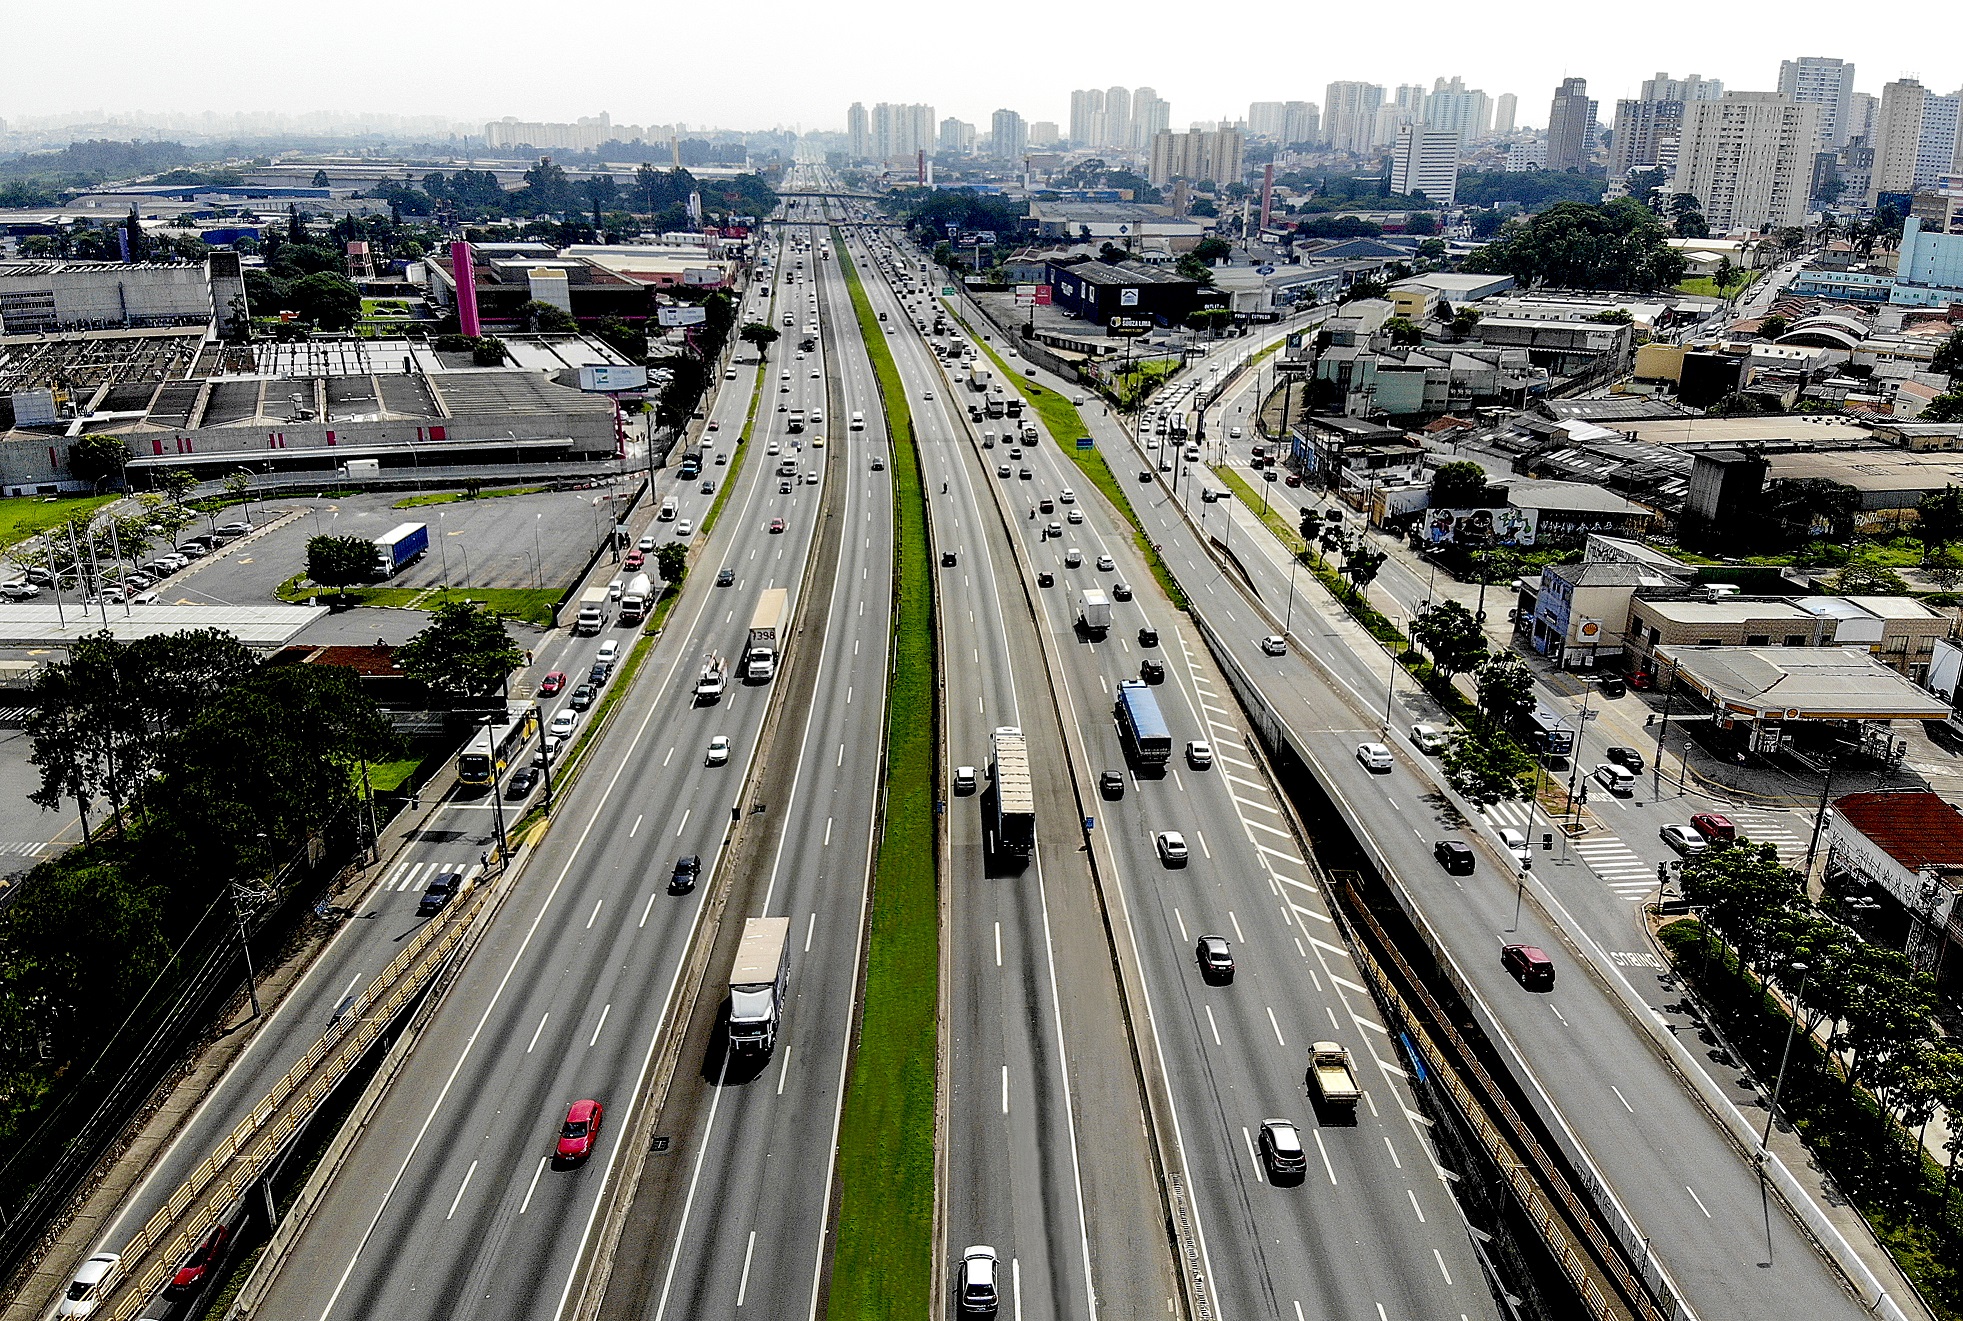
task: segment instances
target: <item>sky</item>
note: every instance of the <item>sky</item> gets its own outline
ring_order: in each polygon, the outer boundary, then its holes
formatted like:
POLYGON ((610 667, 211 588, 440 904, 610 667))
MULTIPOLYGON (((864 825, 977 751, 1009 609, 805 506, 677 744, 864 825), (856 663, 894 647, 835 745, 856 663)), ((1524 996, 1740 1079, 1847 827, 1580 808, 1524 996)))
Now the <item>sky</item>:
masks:
POLYGON ((1963 81, 1963 7, 1927 5, 1914 49, 1904 49, 1900 24, 1848 22, 1845 7, 1795 0, 1776 9, 1661 0, 1639 7, 1519 0, 1500 5, 1404 0, 1397 4, 1226 8, 1150 0, 1073 10, 1051 30, 1035 10, 866 2, 831 6, 758 0, 743 5, 597 0, 566 6, 499 0, 427 0, 403 11, 392 29, 358 5, 343 23, 318 5, 192 10, 133 0, 100 0, 83 25, 65 5, 19 4, 7 20, 6 44, 17 52, 47 50, 49 59, 13 59, 0 90, 0 120, 87 111, 371 111, 458 119, 566 120, 607 111, 615 122, 754 129, 842 130, 849 102, 911 101, 983 126, 1000 106, 1066 126, 1071 88, 1148 85, 1170 102, 1175 129, 1192 120, 1242 117, 1250 100, 1322 100, 1326 82, 1348 78, 1393 85, 1463 75, 1467 86, 1519 94, 1521 123, 1542 126, 1555 83, 1582 75, 1610 121, 1614 102, 1659 70, 1720 78, 1730 90, 1774 90, 1779 60, 1809 53, 1853 60, 1862 92, 1908 74, 1945 93, 1963 81), (1934 53, 1930 68, 1903 63, 1920 50, 1934 53))

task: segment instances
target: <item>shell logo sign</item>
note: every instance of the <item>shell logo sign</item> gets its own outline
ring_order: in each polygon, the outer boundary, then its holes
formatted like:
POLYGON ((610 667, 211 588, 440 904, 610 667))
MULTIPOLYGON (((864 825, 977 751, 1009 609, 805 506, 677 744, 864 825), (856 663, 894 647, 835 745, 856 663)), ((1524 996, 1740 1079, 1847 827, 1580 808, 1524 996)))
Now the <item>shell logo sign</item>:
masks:
POLYGON ((1600 640, 1602 633, 1602 622, 1598 619, 1583 619, 1579 624, 1577 631, 1578 639, 1584 642, 1596 642, 1600 640))

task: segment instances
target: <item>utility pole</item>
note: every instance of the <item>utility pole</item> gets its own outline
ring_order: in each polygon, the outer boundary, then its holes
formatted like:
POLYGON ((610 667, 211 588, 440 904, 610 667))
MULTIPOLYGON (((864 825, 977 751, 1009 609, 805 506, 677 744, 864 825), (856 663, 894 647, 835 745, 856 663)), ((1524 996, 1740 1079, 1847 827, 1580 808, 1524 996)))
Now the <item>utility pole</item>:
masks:
POLYGON ((1836 759, 1829 756, 1826 761, 1820 798, 1806 856, 1803 877, 1810 882, 1819 841, 1829 800, 1836 759))
POLYGON ((260 1018, 262 1011, 256 993, 256 981, 251 958, 248 938, 242 909, 239 902, 241 885, 235 881, 230 886, 232 906, 246 972, 246 985, 252 1010, 252 1019, 260 1018))

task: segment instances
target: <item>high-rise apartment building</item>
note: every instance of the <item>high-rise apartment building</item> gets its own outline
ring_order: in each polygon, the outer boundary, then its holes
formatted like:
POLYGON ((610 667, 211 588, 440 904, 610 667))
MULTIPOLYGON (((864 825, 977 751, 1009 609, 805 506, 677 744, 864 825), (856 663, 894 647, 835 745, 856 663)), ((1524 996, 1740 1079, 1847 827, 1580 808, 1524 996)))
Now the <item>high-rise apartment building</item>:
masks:
POLYGON ((1653 78, 1643 81, 1640 99, 1653 102, 1670 101, 1684 102, 1720 100, 1724 94, 1721 80, 1705 79, 1693 72, 1680 79, 1672 79, 1664 72, 1658 72, 1653 78))
POLYGON ((1650 169, 1661 164, 1666 142, 1673 153, 1681 136, 1686 102, 1674 100, 1659 101, 1621 100, 1617 103, 1608 167, 1609 178, 1618 179, 1635 170, 1650 169))
POLYGON ((1387 146, 1395 142, 1398 128, 1404 125, 1422 122, 1426 103, 1426 95, 1423 86, 1418 84, 1399 85, 1389 100, 1379 107, 1371 141, 1372 148, 1387 146))
POLYGON ((1291 101, 1285 104, 1281 140, 1285 144, 1302 144, 1320 141, 1320 111, 1315 102, 1291 101))
POLYGON ((1959 108, 1963 106, 1963 94, 1944 96, 1933 93, 1911 77, 1884 85, 1871 143, 1876 153, 1866 202, 1873 206, 1881 192, 1909 192, 1934 186, 1943 175, 1956 171, 1959 141, 1959 108))
POLYGON ((1244 138, 1239 128, 1227 127, 1213 130, 1178 133, 1163 131, 1155 135, 1152 144, 1149 180, 1153 187, 1162 187, 1175 180, 1212 181, 1223 187, 1240 181, 1243 165, 1244 138))
POLYGON ((1836 151, 1849 139, 1855 66, 1837 58, 1807 56, 1781 62, 1777 91, 1801 102, 1820 105, 1821 148, 1836 151))
POLYGON ((1492 120, 1492 102, 1482 90, 1465 88, 1461 77, 1455 76, 1448 81, 1442 78, 1436 80, 1430 94, 1425 98, 1422 123, 1434 129, 1455 132, 1465 141, 1490 135, 1492 120))
POLYGON ((871 111, 871 156, 881 160, 892 160, 912 157, 922 150, 931 151, 935 149, 937 127, 932 106, 923 104, 877 103, 871 111))
POLYGON ((1377 113, 1384 101, 1383 86, 1360 82, 1342 81, 1328 84, 1325 91, 1324 110, 1324 136, 1334 150, 1362 155, 1370 151, 1375 140, 1377 113))
POLYGON ((1104 92, 1099 89, 1081 89, 1071 92, 1069 127, 1069 137, 1074 146, 1100 146, 1104 136, 1104 92))
POLYGON ((1277 101, 1251 103, 1246 120, 1246 131, 1250 136, 1278 139, 1282 137, 1286 103, 1277 101))
POLYGON ((991 118, 991 138, 990 155, 997 159, 1007 161, 1018 161, 1028 149, 1028 128, 1020 113, 1007 109, 998 109, 991 118))
POLYGON ((855 159, 866 159, 872 154, 872 144, 869 116, 863 104, 855 102, 848 109, 847 123, 848 155, 855 159))
POLYGON ((1515 93, 1503 93, 1496 99, 1494 113, 1494 133, 1499 134, 1509 134, 1517 128, 1518 98, 1515 93))
POLYGON ((1803 224, 1807 211, 1821 107, 1774 92, 1728 92, 1719 102, 1699 101, 1685 104, 1682 137, 1672 191, 1696 196, 1713 233, 1803 224))
POLYGON ((1122 147, 1127 146, 1131 140, 1132 96, 1130 89, 1122 86, 1113 86, 1105 90, 1105 131, 1102 141, 1097 145, 1122 147))
POLYGON ((1588 99, 1586 79, 1569 77, 1557 87, 1551 103, 1548 122, 1546 169, 1553 171, 1579 170, 1588 163, 1590 141, 1598 110, 1598 102, 1588 99))
POLYGON ((938 144, 939 151, 959 155, 973 154, 977 133, 975 126, 953 117, 942 119, 939 127, 938 144))
POLYGON ((1131 131, 1124 145, 1131 150, 1143 152, 1148 150, 1158 134, 1168 130, 1170 122, 1170 104, 1158 97, 1154 89, 1146 86, 1133 89, 1131 131))
POLYGON ((1028 145, 1033 148, 1039 147, 1046 148, 1057 146, 1061 135, 1058 124, 1052 121, 1031 121, 1028 125, 1028 145))
POLYGON ((1443 130, 1408 123, 1398 129, 1391 159, 1391 190, 1406 195, 1422 192, 1427 200, 1442 207, 1454 204, 1462 139, 1458 130, 1443 130))

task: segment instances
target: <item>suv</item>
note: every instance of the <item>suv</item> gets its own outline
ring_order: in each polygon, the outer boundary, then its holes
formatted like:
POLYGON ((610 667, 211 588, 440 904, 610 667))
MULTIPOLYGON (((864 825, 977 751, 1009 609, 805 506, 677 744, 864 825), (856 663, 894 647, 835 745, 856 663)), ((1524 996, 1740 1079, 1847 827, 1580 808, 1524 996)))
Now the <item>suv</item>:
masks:
POLYGON ((1471 875, 1475 868, 1475 855, 1469 845, 1459 840, 1441 840, 1434 844, 1434 856, 1449 874, 1460 875, 1471 875))
POLYGON ((1140 665, 1140 676, 1146 683, 1151 684, 1163 683, 1166 676, 1164 662, 1155 658, 1146 658, 1140 665))
POLYGON ((417 911, 419 916, 435 915, 459 892, 462 876, 455 872, 442 872, 431 881, 421 897, 417 911))
POLYGON ((1267 1119, 1262 1122, 1259 1143, 1261 1154, 1268 1168, 1271 1178, 1280 1183, 1283 1179, 1298 1180, 1306 1174, 1306 1156, 1298 1131, 1291 1122, 1283 1119, 1267 1119))

